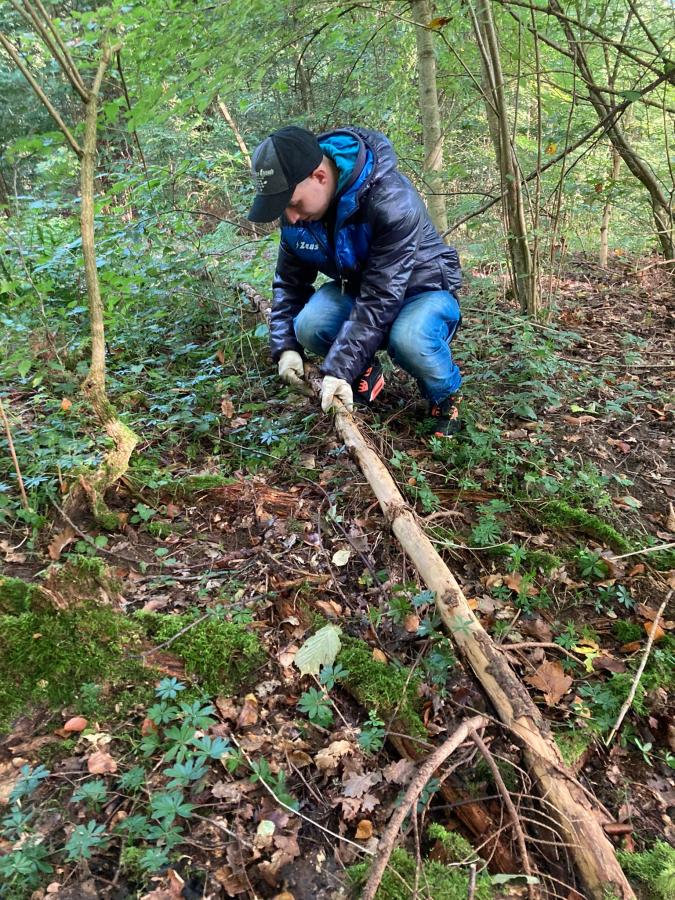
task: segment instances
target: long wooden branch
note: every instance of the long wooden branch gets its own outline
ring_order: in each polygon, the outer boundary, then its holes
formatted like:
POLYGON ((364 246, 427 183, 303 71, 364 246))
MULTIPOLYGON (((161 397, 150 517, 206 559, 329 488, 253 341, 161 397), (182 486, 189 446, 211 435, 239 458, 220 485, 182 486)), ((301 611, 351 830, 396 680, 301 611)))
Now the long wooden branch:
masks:
POLYGON ((56 109, 33 76, 14 46, 1 31, 0 34, 0 43, 14 63, 21 72, 33 90, 44 105, 64 135, 71 148, 79 158, 82 158, 83 151, 56 109))
POLYGON ((604 831, 596 808, 570 775, 539 711, 524 687, 470 608, 460 586, 424 532, 377 453, 363 438, 352 415, 342 407, 335 414, 336 429, 358 462, 379 502, 386 520, 428 587, 435 592, 437 610, 463 658, 473 670, 503 722, 520 743, 526 760, 541 793, 555 809, 561 834, 569 847, 580 877, 590 897, 600 900, 611 890, 623 900, 631 900, 635 895, 618 862, 612 845, 604 831))
POLYGON ((42 8, 43 15, 50 28, 44 23, 31 3, 25 0, 22 8, 17 0, 10 0, 11 4, 30 26, 34 28, 45 44, 71 84, 86 104, 87 98, 86 90, 79 75, 75 69, 64 45, 63 52, 56 37, 57 33, 51 24, 48 13, 42 8))

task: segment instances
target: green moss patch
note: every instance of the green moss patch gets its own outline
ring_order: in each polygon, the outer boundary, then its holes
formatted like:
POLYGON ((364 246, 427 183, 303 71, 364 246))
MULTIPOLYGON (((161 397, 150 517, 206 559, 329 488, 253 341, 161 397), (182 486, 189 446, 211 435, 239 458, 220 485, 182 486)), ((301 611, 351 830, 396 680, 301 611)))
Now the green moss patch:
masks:
POLYGON ((151 675, 135 656, 140 649, 143 635, 140 626, 109 607, 83 603, 64 611, 31 607, 29 587, 27 606, 10 614, 0 615, 0 730, 9 728, 12 720, 19 712, 41 705, 58 708, 95 697, 102 702, 106 696, 114 700, 115 688, 124 689, 125 704, 135 694, 127 689, 132 685, 150 693, 151 675))
POLYGON ((0 615, 17 615, 28 610, 30 608, 32 596, 34 592, 34 588, 22 580, 17 578, 7 577, 0 577, 0 615))
POLYGON ((635 882, 638 890, 642 889, 640 896, 654 900, 671 900, 675 895, 675 849, 662 841, 657 841, 650 850, 639 853, 617 852, 619 861, 629 879, 635 882))
POLYGON ((593 739, 592 735, 576 730, 559 731, 554 734, 554 738, 557 745, 566 764, 573 768, 586 751, 593 739))
MULTIPOLYGON (((429 860, 424 860, 419 879, 419 897, 437 900, 466 900, 468 893, 469 876, 467 872, 457 867, 450 867, 442 863, 429 860)), ((398 848, 393 851, 374 900, 409 900, 413 897, 416 880, 417 860, 403 849, 398 848)), ((369 863, 360 863, 347 868, 348 875, 358 889, 364 885, 368 875, 369 863)), ((492 896, 492 890, 487 876, 481 874, 476 881, 475 900, 489 900, 492 896)))
MULTIPOLYGON (((196 676, 207 694, 239 694, 243 686, 251 681, 255 671, 266 662, 266 655, 256 634, 246 625, 239 625, 213 617, 207 619, 192 627, 170 644, 170 650, 183 660, 187 672, 196 676)), ((151 613, 137 614, 136 620, 143 623, 155 643, 162 644, 170 640, 195 620, 195 616, 187 615, 174 616, 151 613)))
POLYGON ((602 518, 579 507, 574 507, 563 501, 550 501, 541 508, 540 517, 545 524, 560 529, 578 531, 606 544, 618 552, 625 553, 630 552, 635 549, 631 541, 626 538, 615 528, 609 524, 602 518))
POLYGON ((371 649, 364 641, 346 636, 342 636, 342 648, 337 659, 349 673, 344 683, 352 695, 368 710, 374 710, 385 720, 394 717, 402 721, 411 735, 427 735, 418 711, 420 706, 417 694, 420 676, 413 674, 405 667, 397 668, 378 661, 373 658, 371 649))
POLYGON ((218 474, 202 474, 200 475, 192 475, 176 480, 168 489, 169 493, 174 497, 187 498, 193 497, 197 494, 230 484, 236 481, 234 478, 218 474))

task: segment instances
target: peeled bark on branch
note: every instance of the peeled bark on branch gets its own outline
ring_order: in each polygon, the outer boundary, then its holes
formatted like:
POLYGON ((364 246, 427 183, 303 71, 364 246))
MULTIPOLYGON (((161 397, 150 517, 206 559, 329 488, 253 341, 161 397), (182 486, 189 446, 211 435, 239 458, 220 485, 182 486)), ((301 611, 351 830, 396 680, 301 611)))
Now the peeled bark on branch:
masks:
POLYGON ((358 462, 380 504, 386 520, 428 587, 435 592, 437 609, 444 624, 452 636, 460 654, 479 680, 502 721, 519 743, 539 791, 556 810, 559 828, 589 897, 599 900, 611 893, 625 900, 635 896, 616 858, 613 846, 603 830, 598 810, 569 773, 540 713, 519 679, 471 610, 459 585, 422 529, 378 455, 364 440, 352 416, 342 408, 335 415, 336 429, 358 462))

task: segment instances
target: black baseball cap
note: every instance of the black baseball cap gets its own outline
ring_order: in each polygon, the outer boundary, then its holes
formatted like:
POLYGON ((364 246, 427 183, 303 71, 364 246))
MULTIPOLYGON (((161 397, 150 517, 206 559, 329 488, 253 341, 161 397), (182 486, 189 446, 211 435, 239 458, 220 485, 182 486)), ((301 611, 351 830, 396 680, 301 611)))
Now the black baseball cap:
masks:
POLYGON ((258 191, 248 216, 248 220, 261 223, 267 223, 279 218, 288 204, 297 185, 311 174, 321 164, 323 152, 314 134, 303 128, 296 126, 287 126, 274 132, 255 149, 252 160, 252 174, 258 191))

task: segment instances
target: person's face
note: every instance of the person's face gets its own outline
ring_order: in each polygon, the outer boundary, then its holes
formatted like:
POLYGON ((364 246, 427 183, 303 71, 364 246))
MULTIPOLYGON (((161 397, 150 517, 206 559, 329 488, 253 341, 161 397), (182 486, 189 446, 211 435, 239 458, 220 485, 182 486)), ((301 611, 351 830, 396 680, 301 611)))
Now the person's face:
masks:
POLYGON ((310 176, 297 185, 287 207, 283 213, 290 223, 294 224, 298 221, 319 221, 324 217, 332 201, 334 192, 329 175, 325 168, 321 165, 310 176))

